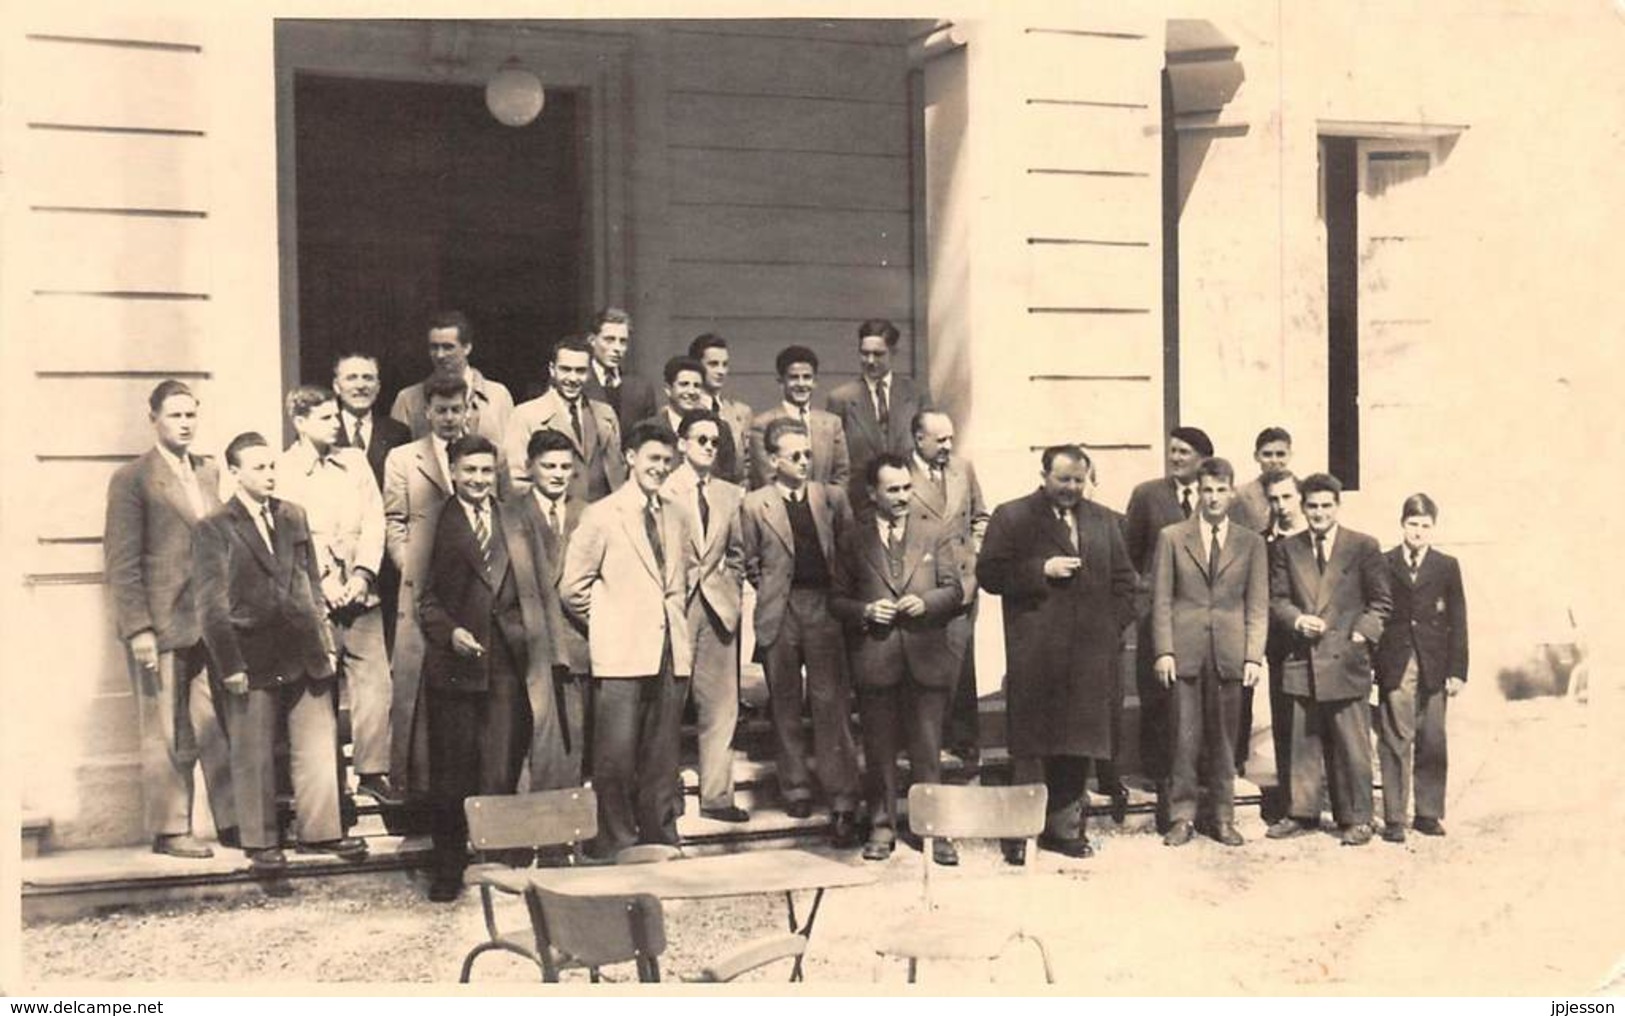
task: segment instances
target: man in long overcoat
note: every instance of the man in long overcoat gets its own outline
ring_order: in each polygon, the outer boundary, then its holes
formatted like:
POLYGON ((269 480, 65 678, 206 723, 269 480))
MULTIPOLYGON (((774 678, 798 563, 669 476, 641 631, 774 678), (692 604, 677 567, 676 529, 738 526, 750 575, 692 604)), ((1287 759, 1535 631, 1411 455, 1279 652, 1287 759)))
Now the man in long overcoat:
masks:
MULTIPOLYGON (((1106 509, 1081 499, 1090 469, 1087 454, 1077 445, 1058 445, 1042 452, 1042 486, 1030 495, 998 506, 989 524, 975 574, 982 587, 1002 598, 1007 664, 1006 683, 1008 738, 1014 783, 1045 781, 1049 790, 1049 817, 1039 845, 1071 856, 1086 857, 1093 853, 1082 830, 1081 806, 1091 758, 1104 759, 1111 756, 1111 713, 1118 688, 1117 668, 1121 634, 1134 617, 1133 595, 1136 578, 1118 525, 1106 509)), ((1007 845, 1007 856, 1014 862, 1015 845, 1007 845)))

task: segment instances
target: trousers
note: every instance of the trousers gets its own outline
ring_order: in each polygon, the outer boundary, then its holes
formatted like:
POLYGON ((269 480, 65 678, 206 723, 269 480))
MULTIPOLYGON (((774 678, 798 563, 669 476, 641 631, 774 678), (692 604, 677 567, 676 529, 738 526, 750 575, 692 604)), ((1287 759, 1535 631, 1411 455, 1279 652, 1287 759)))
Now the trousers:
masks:
POLYGON ((202 643, 182 649, 161 652, 151 690, 132 657, 130 661, 137 699, 146 833, 151 837, 191 834, 194 793, 194 772, 201 761, 210 810, 217 830, 238 826, 238 820, 228 740, 207 668, 207 654, 202 643))

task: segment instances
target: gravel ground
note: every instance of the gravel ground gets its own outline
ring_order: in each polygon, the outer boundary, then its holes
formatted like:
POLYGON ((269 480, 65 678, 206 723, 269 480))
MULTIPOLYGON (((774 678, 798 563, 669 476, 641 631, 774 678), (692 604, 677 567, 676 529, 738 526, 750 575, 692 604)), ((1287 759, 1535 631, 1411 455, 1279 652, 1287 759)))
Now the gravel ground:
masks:
MULTIPOLYGON (((1086 994, 1583 994, 1622 989, 1625 899, 1624 782, 1615 733, 1598 712, 1555 700, 1491 702, 1487 686, 1453 706, 1450 836, 1345 850, 1330 834, 1267 842, 1255 813, 1243 818, 1247 847, 1231 851, 1204 839, 1176 852, 1148 834, 1107 836, 1096 859, 1078 862, 1042 852, 1031 874, 1004 866, 993 845, 963 844, 964 863, 938 881, 946 906, 990 908, 1027 919, 1045 934, 1062 988, 1086 994)), ((218 984, 263 983, 273 993, 311 982, 454 983, 461 956, 483 934, 477 895, 452 906, 429 905, 409 874, 395 873, 300 884, 295 897, 198 904, 25 927, 21 967, 44 990, 56 981, 155 982, 182 968, 218 984)), ((830 892, 806 964, 807 989, 872 980, 876 935, 918 906, 919 854, 900 847, 874 886, 830 892)), ((783 900, 766 898, 668 903, 665 973, 675 979, 754 934, 782 930, 783 900)), ((992 974, 1005 991, 1041 986, 1036 954, 1018 946, 996 964, 925 965, 925 984, 984 984, 992 974)), ((534 984, 534 968, 499 953, 480 959, 478 983, 534 984)), ((785 963, 746 976, 755 985, 782 982, 785 963)), ((880 969, 883 980, 901 983, 901 962, 880 969)), ((631 979, 625 969, 605 972, 612 981, 631 979)))

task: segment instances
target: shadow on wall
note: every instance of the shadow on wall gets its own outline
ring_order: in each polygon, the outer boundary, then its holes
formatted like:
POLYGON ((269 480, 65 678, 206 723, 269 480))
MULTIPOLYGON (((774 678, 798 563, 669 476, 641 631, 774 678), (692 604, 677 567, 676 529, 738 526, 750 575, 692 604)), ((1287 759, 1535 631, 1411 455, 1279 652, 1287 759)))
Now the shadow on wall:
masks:
POLYGON ((1513 701, 1545 696, 1573 697, 1583 703, 1588 697, 1589 660, 1583 643, 1542 643, 1534 648, 1523 662, 1502 668, 1497 675, 1497 683, 1505 698, 1513 701))

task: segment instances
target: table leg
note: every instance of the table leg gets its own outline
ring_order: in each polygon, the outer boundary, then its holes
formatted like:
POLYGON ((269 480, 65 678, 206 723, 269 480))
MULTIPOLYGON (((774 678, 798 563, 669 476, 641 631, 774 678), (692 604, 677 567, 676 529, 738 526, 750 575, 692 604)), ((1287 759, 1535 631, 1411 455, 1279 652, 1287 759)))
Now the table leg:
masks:
MULTIPOLYGON (((786 891, 786 898, 789 928, 791 932, 809 940, 814 926, 825 890, 819 887, 814 892, 813 900, 804 924, 798 924, 794 896, 792 891, 786 891)), ((804 956, 797 956, 794 960, 789 980, 793 983, 803 981, 802 965, 804 956)))

